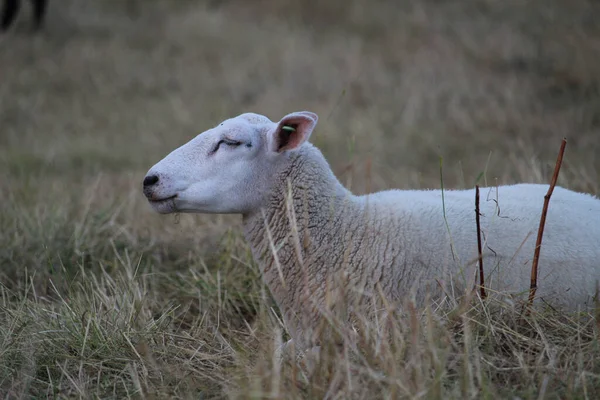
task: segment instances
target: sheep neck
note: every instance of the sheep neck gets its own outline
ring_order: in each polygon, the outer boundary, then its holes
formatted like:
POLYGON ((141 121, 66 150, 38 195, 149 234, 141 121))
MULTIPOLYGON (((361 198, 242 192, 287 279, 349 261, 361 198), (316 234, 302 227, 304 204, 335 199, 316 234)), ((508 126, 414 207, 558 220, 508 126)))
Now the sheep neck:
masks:
POLYGON ((306 310, 309 302, 320 302, 324 301, 327 270, 332 259, 339 259, 343 257, 342 247, 333 245, 346 230, 348 213, 358 206, 355 196, 343 186, 335 176, 320 151, 311 145, 305 144, 300 150, 290 155, 274 175, 273 184, 265 199, 265 206, 261 209, 243 216, 244 231, 246 239, 251 246, 254 258, 258 263, 264 280, 281 310, 289 328, 294 329, 298 322, 292 314, 294 310, 306 310))

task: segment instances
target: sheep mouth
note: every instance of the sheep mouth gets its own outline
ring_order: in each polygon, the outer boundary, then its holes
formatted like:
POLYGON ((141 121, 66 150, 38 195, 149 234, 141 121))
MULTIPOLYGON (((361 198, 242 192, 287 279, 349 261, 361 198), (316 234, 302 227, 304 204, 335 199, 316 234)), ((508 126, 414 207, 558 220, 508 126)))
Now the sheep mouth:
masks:
POLYGON ((155 211, 161 214, 167 214, 172 213, 177 211, 177 208, 175 204, 175 199, 177 198, 177 194, 172 196, 167 197, 160 199, 148 199, 150 204, 155 211))
POLYGON ((176 198, 177 196, 176 194, 174 195, 160 199, 149 199, 149 202, 155 204, 157 204, 167 202, 176 198))

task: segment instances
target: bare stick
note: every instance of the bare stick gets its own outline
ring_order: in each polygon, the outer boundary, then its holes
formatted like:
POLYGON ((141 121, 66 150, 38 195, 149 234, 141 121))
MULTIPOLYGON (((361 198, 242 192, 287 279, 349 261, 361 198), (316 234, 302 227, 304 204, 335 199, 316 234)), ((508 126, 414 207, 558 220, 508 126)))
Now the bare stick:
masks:
POLYGON ((550 186, 547 193, 544 197, 544 203, 540 220, 537 239, 534 254, 531 271, 531 277, 530 290, 528 302, 528 309, 533 304, 537 288, 538 264, 546 218, 548 208, 550 199, 557 181, 566 145, 566 138, 563 138, 556 163, 550 186))
POLYGON ((480 209, 479 205, 480 201, 480 195, 479 186, 476 184, 475 201, 476 224, 477 230, 478 251, 479 261, 479 265, 480 287, 480 292, 482 299, 486 298, 485 286, 484 271, 483 266, 482 243, 481 239, 480 216, 480 209))

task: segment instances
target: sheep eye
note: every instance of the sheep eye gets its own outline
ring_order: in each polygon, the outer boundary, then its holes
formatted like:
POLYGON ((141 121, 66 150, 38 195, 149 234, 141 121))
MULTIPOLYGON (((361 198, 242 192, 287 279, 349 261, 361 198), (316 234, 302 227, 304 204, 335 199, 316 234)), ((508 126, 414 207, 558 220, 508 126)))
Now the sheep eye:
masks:
POLYGON ((221 139, 216 145, 212 153, 214 153, 220 149, 221 144, 224 144, 231 147, 236 147, 241 145, 243 143, 241 142, 228 139, 221 139))
POLYGON ((234 147, 236 147, 242 144, 242 142, 230 140, 228 139, 224 139, 223 141, 226 145, 234 147))

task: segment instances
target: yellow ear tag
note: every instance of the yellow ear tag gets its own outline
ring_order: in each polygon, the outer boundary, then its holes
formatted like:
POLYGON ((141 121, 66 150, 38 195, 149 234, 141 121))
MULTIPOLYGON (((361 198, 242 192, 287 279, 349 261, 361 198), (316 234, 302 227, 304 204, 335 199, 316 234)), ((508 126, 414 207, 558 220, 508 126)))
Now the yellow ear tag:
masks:
POLYGON ((287 131, 291 133, 291 132, 295 132, 296 130, 296 129, 290 126, 285 125, 284 127, 283 125, 281 129, 287 131))

